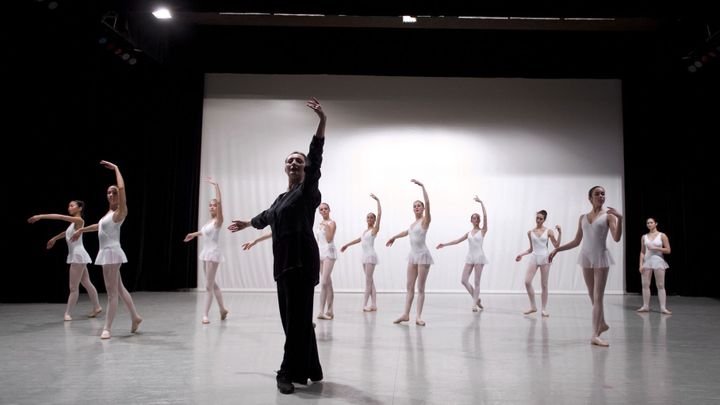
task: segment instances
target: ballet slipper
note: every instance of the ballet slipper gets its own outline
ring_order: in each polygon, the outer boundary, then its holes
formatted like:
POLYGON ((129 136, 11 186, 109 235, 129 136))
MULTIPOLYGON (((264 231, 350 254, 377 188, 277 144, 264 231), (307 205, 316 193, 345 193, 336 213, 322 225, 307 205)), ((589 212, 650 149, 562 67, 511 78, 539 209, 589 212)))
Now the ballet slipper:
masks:
POLYGON ((88 318, 94 318, 98 315, 104 310, 100 307, 100 308, 94 310, 88 314, 88 318))
POLYGON ((327 317, 324 313, 320 313, 317 315, 317 319, 325 320, 329 320, 332 318, 327 317))
POLYGON ((649 312, 649 308, 645 306, 643 306, 639 308, 635 311, 640 312, 649 312))
POLYGON ((409 321, 409 316, 403 315, 401 315, 401 316, 392 322, 395 324, 400 324, 401 322, 405 322, 409 321))
POLYGON ((541 313, 543 318, 544 317, 548 317, 550 316, 548 312, 544 310, 541 313))
POLYGON ((330 320, 334 319, 334 313, 332 312, 326 312, 325 314, 326 318, 324 319, 330 320))
POLYGON ((102 339, 110 339, 111 337, 110 331, 106 329, 103 329, 103 330, 100 337, 102 339))
POLYGON ((670 310, 666 308, 662 308, 660 312, 663 314, 668 315, 672 315, 672 311, 670 311, 670 310))
POLYGON ((537 312, 537 309, 533 308, 531 308, 523 312, 524 315, 527 315, 537 312))
POLYGON ((203 325, 204 324, 209 324, 210 322, 207 316, 203 316, 201 321, 203 325))
POLYGON ((420 319, 416 319, 416 322, 415 322, 417 326, 424 326, 426 325, 425 321, 424 321, 420 319))
POLYGON ((221 319, 222 320, 226 320, 228 313, 229 315, 229 310, 225 309, 224 309, 220 311, 221 319))
POLYGON ((370 307, 367 307, 367 306, 363 308, 363 312, 371 312, 374 310, 370 307))
POLYGON ((478 312, 480 311, 480 307, 476 305, 475 304, 472 308, 473 313, 474 312, 478 312))
POLYGON ((64 321, 72 321, 72 317, 68 314, 65 314, 64 317, 64 321))
POLYGON ((481 302, 481 299, 479 298, 478 297, 476 305, 481 309, 479 310, 483 310, 484 308, 484 307, 481 302))
POLYGON ((140 324, 143 320, 141 317, 136 318, 138 319, 133 319, 131 327, 131 333, 133 333, 137 332, 138 329, 140 324))
POLYGON ((596 345, 602 347, 609 347, 609 343, 603 340, 598 337, 595 337, 591 338, 591 343, 592 345, 596 345))
POLYGON ((372 306, 370 307, 371 311, 375 312, 373 311, 377 311, 377 307, 376 306, 372 306))

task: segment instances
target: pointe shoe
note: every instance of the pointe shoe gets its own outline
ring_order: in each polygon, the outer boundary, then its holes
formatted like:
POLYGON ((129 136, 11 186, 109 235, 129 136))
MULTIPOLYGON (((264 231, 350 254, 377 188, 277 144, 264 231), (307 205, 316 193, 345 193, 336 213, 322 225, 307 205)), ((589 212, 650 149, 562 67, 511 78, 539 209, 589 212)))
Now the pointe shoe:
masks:
POLYGON ((537 312, 537 309, 531 308, 523 312, 524 315, 527 315, 537 312))
POLYGON ((72 317, 68 314, 65 314, 64 317, 64 321, 72 321, 72 317))
POLYGON ((203 316, 201 321, 203 325, 204 324, 209 324, 210 322, 208 318, 209 317, 203 316))
POLYGON ((143 319, 139 317, 140 318, 134 319, 133 319, 131 327, 131 333, 133 333, 137 332, 138 329, 140 324, 143 320, 143 319))
POLYGON ((88 314, 88 318, 94 318, 102 312, 104 310, 101 308, 97 309, 95 309, 91 312, 88 314))
POLYGON ((603 340, 598 337, 595 337, 591 338, 591 343, 592 345, 596 345, 602 347, 609 347, 609 343, 603 340))
POLYGON ((416 323, 417 326, 426 326, 426 325, 425 321, 421 320, 422 319, 417 319, 415 323, 416 323))
POLYGON ((225 309, 224 309, 220 311, 221 319, 222 320, 226 320, 228 313, 229 315, 229 310, 225 309))
POLYGON ((639 308, 635 311, 642 313, 645 312, 649 312, 649 308, 645 306, 643 306, 639 308))
POLYGON ((100 336, 101 339, 110 339, 111 337, 110 331, 104 328, 100 336))
POLYGON ((394 324, 400 324, 401 322, 405 322, 409 321, 409 317, 404 315, 400 317, 393 321, 394 324))
POLYGON ((550 316, 548 312, 544 310, 541 313, 543 318, 544 317, 548 317, 550 316))
POLYGON ((662 308, 660 312, 663 314, 668 315, 672 315, 672 311, 670 311, 670 310, 666 308, 662 308))

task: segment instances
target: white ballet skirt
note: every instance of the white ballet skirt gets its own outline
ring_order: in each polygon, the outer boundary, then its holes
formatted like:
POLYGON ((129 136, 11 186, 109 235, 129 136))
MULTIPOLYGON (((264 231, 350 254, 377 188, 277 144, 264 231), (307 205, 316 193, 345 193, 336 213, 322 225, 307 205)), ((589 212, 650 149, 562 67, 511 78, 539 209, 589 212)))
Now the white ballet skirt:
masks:
POLYGON ((652 269, 660 269, 664 270, 670 267, 665 260, 662 252, 652 251, 648 248, 652 247, 657 248, 662 248, 662 233, 660 233, 652 240, 650 240, 647 234, 643 236, 643 240, 645 245, 645 254, 643 264, 643 268, 652 269))
POLYGON ((408 230, 411 248, 408 258, 410 264, 429 265, 435 264, 429 250, 426 245, 426 238, 427 230, 422 228, 420 221, 412 224, 408 230))
POLYGON ((203 238, 203 247, 199 255, 199 260, 204 261, 215 262, 219 263, 225 261, 223 254, 219 247, 218 243, 220 231, 220 228, 215 226, 215 221, 213 220, 203 226, 200 231, 203 238))
POLYGON ((530 256, 530 260, 533 261, 536 266, 541 266, 549 264, 548 235, 548 229, 547 229, 538 237, 532 229, 530 233, 533 250, 532 254, 530 256))
POLYGON ((72 241, 72 237, 76 230, 74 223, 71 222, 65 233, 65 238, 68 248, 67 264, 85 264, 92 263, 92 259, 84 247, 82 237, 82 233, 77 241, 72 241))
POLYGON ((124 220, 118 223, 113 222, 113 215, 115 211, 110 210, 99 222, 98 234, 99 242, 99 250, 95 260, 95 265, 102 265, 127 263, 127 259, 125 254, 120 245, 120 229, 124 220))
POLYGON ((603 213, 596 217, 593 223, 589 223, 586 213, 581 221, 583 234, 582 246, 578 260, 578 264, 584 268, 605 268, 609 267, 615 263, 606 246, 606 241, 609 228, 607 221, 607 213, 603 213))
POLYGON ((480 264, 484 265, 489 263, 484 253, 482 245, 483 245, 484 237, 480 229, 473 237, 472 232, 467 232, 468 249, 468 253, 465 260, 465 264, 480 264))
POLYGON ((320 260, 330 259, 331 260, 337 260, 337 250, 335 246, 334 241, 327 242, 326 231, 326 226, 322 223, 318 225, 317 241, 319 250, 319 254, 320 260))
POLYGON ((374 243, 376 236, 372 234, 372 230, 366 230, 363 234, 361 238, 362 254, 362 264, 378 264, 378 258, 376 252, 374 248, 374 243))

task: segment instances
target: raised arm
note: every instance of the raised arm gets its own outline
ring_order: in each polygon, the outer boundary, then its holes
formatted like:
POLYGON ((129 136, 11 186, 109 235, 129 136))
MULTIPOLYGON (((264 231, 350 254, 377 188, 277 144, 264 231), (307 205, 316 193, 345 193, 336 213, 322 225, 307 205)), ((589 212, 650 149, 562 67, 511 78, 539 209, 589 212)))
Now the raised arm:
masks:
POLYGON ((516 256, 515 261, 518 262, 522 259, 522 257, 531 253, 532 253, 533 249, 531 236, 530 232, 532 232, 533 231, 528 231, 527 235, 529 243, 529 247, 527 250, 516 256))
POLYGON ((341 247, 340 251, 343 252, 350 246, 351 246, 360 242, 361 242, 361 238, 357 238, 347 243, 341 247))
POLYGON ((619 242, 621 238, 622 234, 622 223, 623 215, 615 209, 609 206, 607 211, 608 217, 608 223, 612 237, 615 242, 619 242))
POLYGON ((48 241, 46 245, 46 249, 51 249, 57 241, 65 237, 65 232, 60 232, 60 233, 54 236, 48 241))
POLYGON ((370 195, 377 203, 377 216, 376 220, 375 225, 372 231, 371 231, 373 236, 376 236, 380 229, 380 224, 382 215, 382 211, 381 206, 379 199, 375 195, 371 193, 370 195))
POLYGON ((71 238, 72 242, 78 240, 80 236, 84 233, 91 232, 97 232, 99 228, 99 224, 95 224, 84 227, 82 227, 76 230, 71 238))
POLYGON ((243 243, 242 246, 243 250, 249 250, 259 242, 263 241, 272 237, 272 232, 268 232, 264 234, 253 240, 249 242, 243 243))
POLYGON ((315 135, 319 138, 324 138, 325 136, 326 116, 319 101, 315 97, 311 97, 311 99, 307 101, 306 105, 310 108, 317 114, 320 119, 317 130, 315 135))
POLYGON ((217 208, 215 222, 215 227, 220 228, 224 220, 223 213, 221 198, 221 194, 220 189, 218 183, 211 178, 207 176, 206 181, 214 187, 215 193, 215 199, 217 204, 217 208))
POLYGON ((557 248, 559 247, 561 243, 562 235, 561 227, 557 224, 555 227, 558 233, 557 238, 555 236, 554 231, 553 233, 551 229, 549 232, 549 238, 554 247, 557 248))
POLYGON ((304 170, 303 191, 303 195, 315 195, 318 191, 318 186, 321 173, 322 159, 325 135, 326 116, 320 103, 314 97, 307 101, 307 106, 313 110, 317 114, 320 119, 315 135, 311 141, 304 170))
POLYGON ((575 238, 571 241, 564 245, 558 247, 549 254, 549 260, 551 263, 555 255, 559 252, 575 248, 581 243, 583 236, 582 226, 582 222, 583 215, 581 215, 578 222, 578 227, 575 238))
POLYGON ((392 245, 396 239, 408 236, 408 231, 406 230, 390 238, 386 244, 387 247, 393 246, 392 245))
POLYGON ((423 184, 417 180, 413 179, 410 181, 418 185, 422 188, 425 207, 425 214, 423 218, 422 225, 423 229, 428 229, 431 221, 431 217, 430 204, 428 194, 423 184))
POLYGON ((487 224, 487 214, 486 209, 483 202, 479 198, 477 195, 474 198, 475 201, 481 204, 482 213, 483 217, 482 221, 483 225, 482 229, 481 229, 483 237, 486 235, 488 229, 487 224))
POLYGON ((468 235, 466 232, 464 235, 459 238, 446 243, 441 243, 436 246, 436 249, 440 249, 447 246, 454 245, 455 245, 464 241, 467 239, 468 235))
POLYGON ((126 218, 127 214, 127 210, 126 193, 124 181, 118 166, 108 161, 103 160, 99 163, 109 169, 114 170, 116 177, 116 183, 118 190, 118 201, 119 203, 118 208, 113 215, 113 222, 117 223, 122 221, 126 218))
POLYGON ((28 223, 34 223, 40 220, 46 219, 55 220, 60 220, 68 222, 72 222, 75 225, 76 229, 82 227, 84 224, 84 220, 80 217, 66 215, 56 214, 39 214, 28 218, 28 223))

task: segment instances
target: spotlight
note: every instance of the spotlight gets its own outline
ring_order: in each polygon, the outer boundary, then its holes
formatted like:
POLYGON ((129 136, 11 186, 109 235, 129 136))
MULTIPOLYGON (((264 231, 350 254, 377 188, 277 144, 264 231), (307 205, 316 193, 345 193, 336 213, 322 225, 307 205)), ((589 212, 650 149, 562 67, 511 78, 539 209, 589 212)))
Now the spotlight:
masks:
POLYGON ((402 16, 402 22, 405 23, 415 23, 417 20, 417 18, 412 16, 407 15, 403 15, 405 16, 402 16))
POLYGON ((152 14, 158 19, 171 19, 172 17, 171 13, 170 13, 169 9, 165 8, 159 8, 152 12, 152 14))

